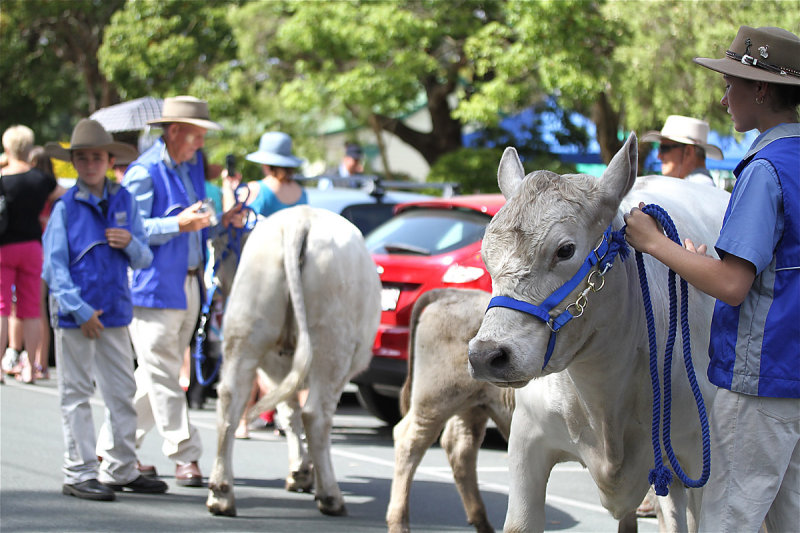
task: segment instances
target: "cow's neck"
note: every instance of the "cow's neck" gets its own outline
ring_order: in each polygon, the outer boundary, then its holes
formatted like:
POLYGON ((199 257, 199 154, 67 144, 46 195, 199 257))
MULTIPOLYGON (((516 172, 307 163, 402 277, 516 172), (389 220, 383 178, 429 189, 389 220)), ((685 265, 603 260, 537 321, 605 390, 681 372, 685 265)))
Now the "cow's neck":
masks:
MULTIPOLYGON (((570 390, 574 406, 581 415, 566 420, 573 442, 589 439, 605 443, 601 448, 613 464, 623 459, 625 441, 618 436, 642 428, 645 443, 649 432, 649 413, 653 402, 650 387, 646 325, 641 314, 641 303, 636 300, 636 292, 627 287, 626 279, 621 277, 604 289, 617 288, 591 303, 598 306, 593 311, 597 318, 597 327, 583 339, 579 349, 581 354, 561 373, 566 387, 570 390)), ((616 272, 630 280, 631 270, 635 277, 636 267, 626 264, 616 272)))

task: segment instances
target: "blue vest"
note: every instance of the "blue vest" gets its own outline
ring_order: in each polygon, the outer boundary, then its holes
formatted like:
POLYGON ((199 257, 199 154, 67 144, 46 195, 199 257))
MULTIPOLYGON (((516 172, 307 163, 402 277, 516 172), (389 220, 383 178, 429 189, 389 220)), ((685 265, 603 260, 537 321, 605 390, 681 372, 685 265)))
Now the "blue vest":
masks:
MULTIPOLYGON (((736 392, 766 397, 800 398, 800 141, 800 137, 784 137, 772 141, 749 159, 741 162, 733 172, 738 176, 743 168, 754 159, 767 160, 776 171, 782 190, 784 231, 775 249, 772 262, 755 279, 753 285, 744 302, 736 307, 717 301, 712 322, 708 376, 713 384, 736 392)), ((729 217, 729 207, 724 219, 729 217)))
MULTIPOLYGON (((118 227, 131 231, 131 222, 134 216, 132 196, 127 190, 118 184, 106 180, 108 207, 107 215, 103 216, 100 208, 93 203, 88 192, 80 189, 77 185, 68 190, 59 200, 64 203, 69 254, 69 270, 73 283, 80 288, 81 298, 96 310, 104 310, 99 319, 104 327, 125 327, 131 322, 133 310, 127 272, 129 261, 124 251, 110 247, 105 238, 105 228, 118 227)), ((58 312, 58 328, 79 328, 71 313, 58 312)))
MULTIPOLYGON (((151 245, 153 260, 149 268, 134 271, 132 283, 133 305, 154 308, 186 309, 184 285, 188 267, 189 233, 181 233, 162 245, 151 245)), ((153 200, 151 213, 145 215, 145 219, 174 216, 192 204, 180 176, 174 169, 168 167, 163 160, 165 145, 163 139, 158 139, 154 145, 140 156, 132 165, 138 165, 146 168, 152 180, 153 188, 153 200)), ((202 154, 198 151, 193 162, 182 163, 189 169, 189 177, 197 199, 205 199, 205 176, 202 154)), ((201 246, 204 255, 203 264, 205 264, 205 247, 201 246)), ((207 233, 203 229, 203 242, 207 233)))

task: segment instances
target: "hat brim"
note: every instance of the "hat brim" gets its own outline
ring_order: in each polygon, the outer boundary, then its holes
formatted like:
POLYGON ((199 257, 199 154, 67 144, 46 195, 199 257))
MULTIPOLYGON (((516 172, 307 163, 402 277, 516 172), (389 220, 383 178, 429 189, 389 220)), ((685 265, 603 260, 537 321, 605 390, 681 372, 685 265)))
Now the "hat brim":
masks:
POLYGON ((159 126, 172 123, 183 123, 190 124, 209 130, 216 130, 218 131, 223 129, 222 125, 216 122, 210 120, 190 118, 162 118, 148 121, 147 124, 153 126, 159 126))
POLYGON ((640 142, 661 142, 666 139, 682 144, 700 146, 705 149, 707 157, 718 160, 723 160, 723 151, 717 146, 705 143, 699 143, 696 141, 687 137, 671 136, 666 136, 657 131, 648 131, 641 137, 640 142))
POLYGON ((303 160, 299 158, 291 156, 283 156, 278 154, 266 152, 257 152, 259 151, 248 154, 245 158, 247 160, 259 164, 291 168, 299 168, 302 164, 303 160))
POLYGON ((711 70, 736 77, 757 81, 762 81, 779 84, 790 85, 800 85, 800 78, 788 75, 784 76, 764 70, 760 68, 747 65, 735 60, 726 58, 718 59, 702 58, 698 57, 693 59, 694 62, 711 70))
POLYGON ((133 161, 138 158, 139 154, 135 147, 126 143, 116 142, 104 145, 88 146, 71 146, 67 149, 56 142, 48 142, 45 146, 45 154, 49 157, 64 161, 71 161, 71 153, 73 150, 89 148, 107 151, 111 156, 125 160, 133 161))

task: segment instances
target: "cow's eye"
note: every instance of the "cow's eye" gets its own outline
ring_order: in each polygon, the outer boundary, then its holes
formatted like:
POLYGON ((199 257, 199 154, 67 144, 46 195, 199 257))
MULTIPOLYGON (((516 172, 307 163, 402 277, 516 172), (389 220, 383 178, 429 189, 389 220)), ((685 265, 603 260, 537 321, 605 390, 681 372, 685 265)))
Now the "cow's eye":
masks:
POLYGON ((571 243, 570 244, 566 244, 560 247, 557 251, 557 256, 559 260, 565 260, 570 259, 574 255, 575 249, 575 245, 571 243))

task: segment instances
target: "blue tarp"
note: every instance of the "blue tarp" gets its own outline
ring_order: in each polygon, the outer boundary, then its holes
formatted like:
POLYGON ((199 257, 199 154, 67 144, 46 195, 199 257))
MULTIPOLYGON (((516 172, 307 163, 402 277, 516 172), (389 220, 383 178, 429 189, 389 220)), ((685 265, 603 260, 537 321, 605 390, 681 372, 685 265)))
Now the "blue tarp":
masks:
MULTIPOLYGON (((599 145, 596 140, 596 129, 594 123, 586 117, 578 113, 569 113, 568 118, 572 123, 585 129, 591 141, 586 148, 576 145, 560 145, 555 134, 561 130, 561 121, 555 112, 547 112, 536 114, 533 108, 529 108, 519 113, 504 119, 500 122, 501 127, 517 140, 518 144, 526 144, 530 139, 532 126, 538 121, 541 139, 547 146, 549 151, 564 162, 585 165, 603 165, 599 145)), ((737 141, 733 136, 726 136, 712 130, 709 135, 709 143, 722 148, 724 160, 707 159, 707 169, 732 171, 745 154, 759 133, 755 130, 746 133, 741 141, 737 141)), ((661 164, 654 149, 645 160, 645 168, 660 172, 661 164)), ((475 146, 478 137, 478 133, 464 134, 464 146, 475 146)), ((637 132, 640 136, 645 132, 637 132)))

